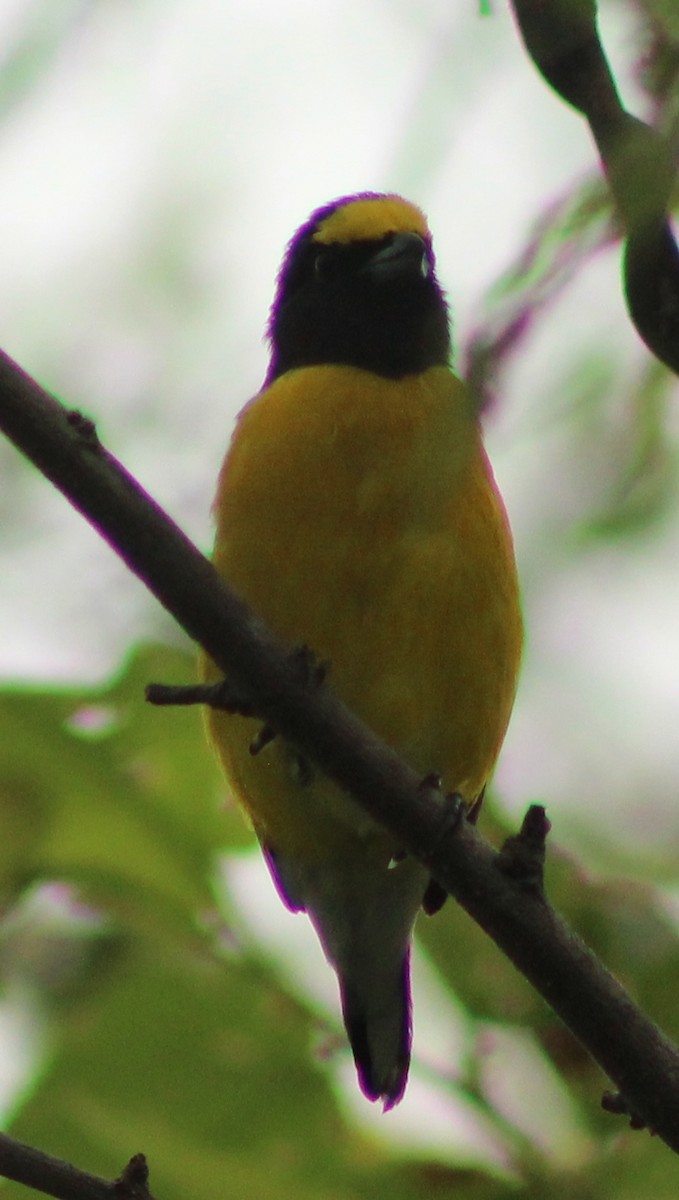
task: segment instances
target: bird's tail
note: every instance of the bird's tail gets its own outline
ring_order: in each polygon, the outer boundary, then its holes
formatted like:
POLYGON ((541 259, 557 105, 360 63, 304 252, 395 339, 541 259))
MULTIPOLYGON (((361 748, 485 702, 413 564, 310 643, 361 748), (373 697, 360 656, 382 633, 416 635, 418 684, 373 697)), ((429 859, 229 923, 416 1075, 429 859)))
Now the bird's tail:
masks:
POLYGON ((344 1021, 357 1069, 360 1086, 370 1100, 382 1100, 386 1111, 401 1100, 408 1076, 411 1041, 410 946, 413 925, 427 885, 428 873, 414 859, 405 859, 389 867, 356 863, 324 868, 321 885, 308 894, 308 911, 339 980, 344 1021))
POLYGON ((339 981, 344 1021, 356 1064, 360 1086, 369 1100, 383 1100, 385 1111, 394 1106, 402 1097, 407 1082, 411 1043, 410 942, 413 925, 428 885, 429 873, 411 857, 394 863, 366 861, 365 854, 333 861, 306 862, 280 854, 265 846, 267 861, 278 889, 286 904, 294 911, 307 910, 339 981))
POLYGON ((363 970, 358 974, 349 974, 338 969, 344 1023, 352 1050, 361 1089, 370 1100, 383 1100, 385 1112, 401 1101, 406 1085, 410 1061, 411 1038, 410 947, 408 943, 400 963, 390 964, 376 976, 376 972, 363 970))

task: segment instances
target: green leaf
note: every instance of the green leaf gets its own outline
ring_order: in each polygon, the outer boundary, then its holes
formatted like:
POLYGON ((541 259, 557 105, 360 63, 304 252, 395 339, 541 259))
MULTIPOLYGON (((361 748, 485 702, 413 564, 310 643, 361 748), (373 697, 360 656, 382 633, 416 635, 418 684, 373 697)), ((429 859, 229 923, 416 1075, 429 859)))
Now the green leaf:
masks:
MULTIPOLYGON (((316 1025, 306 1011, 285 995, 266 972, 236 952, 222 959, 181 949, 173 957, 158 951, 158 944, 144 939, 127 939, 111 955, 108 969, 61 1023, 59 1043, 34 1092, 10 1130, 14 1136, 106 1178, 115 1178, 133 1153, 143 1152, 149 1160, 152 1192, 163 1200, 220 1200, 229 1195, 242 1200, 293 1197, 297 1200, 369 1200, 382 1193, 396 1200, 415 1200, 430 1196, 433 1177, 456 1184, 455 1196, 479 1198, 502 1194, 481 1175, 410 1162, 402 1168, 388 1151, 365 1139, 341 1120, 322 1065, 309 1052, 316 1025)), ((25 1190, 12 1183, 2 1190, 8 1200, 25 1200, 25 1190)))
POLYGON ((119 679, 103 690, 39 691, 35 689, 5 690, 0 697, 0 893, 8 903, 32 883, 53 879, 75 882, 90 902, 134 925, 169 930, 194 926, 196 914, 213 907, 212 881, 216 856, 224 847, 244 844, 251 839, 238 811, 226 811, 221 784, 196 709, 153 709, 144 699, 144 684, 155 679, 171 681, 193 679, 196 666, 189 656, 165 649, 148 648, 137 653, 119 679))
POLYGON ((346 1156, 347 1142, 321 1071, 312 1068, 308 1052, 309 1018, 258 970, 236 955, 225 961, 180 950, 173 957, 159 952, 157 943, 133 939, 112 954, 107 972, 62 1027, 59 1048, 13 1130, 17 1136, 106 1177, 115 1177, 131 1154, 141 1150, 150 1158, 153 1192, 167 1200, 174 1196, 278 1195, 295 1187, 298 1196, 312 1196, 330 1163, 335 1170, 346 1156))

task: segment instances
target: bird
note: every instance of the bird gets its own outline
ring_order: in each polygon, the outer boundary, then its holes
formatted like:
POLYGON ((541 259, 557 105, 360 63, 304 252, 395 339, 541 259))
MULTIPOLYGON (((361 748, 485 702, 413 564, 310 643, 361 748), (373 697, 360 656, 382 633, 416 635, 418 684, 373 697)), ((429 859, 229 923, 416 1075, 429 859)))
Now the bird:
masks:
MULTIPOLYGON (((308 647, 329 666, 326 685, 425 779, 439 777, 443 789, 476 812, 499 754, 515 698, 522 643, 522 622, 513 542, 506 512, 484 449, 475 403, 451 367, 451 330, 447 300, 438 281, 431 234, 423 211, 395 193, 363 192, 320 206, 296 232, 284 253, 267 328, 271 356, 262 388, 241 411, 220 472, 214 508, 216 531, 213 561, 220 576, 290 648, 308 647)), ((342 1013, 362 1093, 389 1111, 403 1098, 413 1042, 409 955, 417 912, 438 910, 446 893, 360 806, 281 738, 258 735, 256 718, 207 708, 208 733, 232 792, 255 830, 276 889, 290 911, 307 913, 338 979, 342 1013)), ((202 679, 216 682, 222 674, 208 656, 203 657, 202 679)))

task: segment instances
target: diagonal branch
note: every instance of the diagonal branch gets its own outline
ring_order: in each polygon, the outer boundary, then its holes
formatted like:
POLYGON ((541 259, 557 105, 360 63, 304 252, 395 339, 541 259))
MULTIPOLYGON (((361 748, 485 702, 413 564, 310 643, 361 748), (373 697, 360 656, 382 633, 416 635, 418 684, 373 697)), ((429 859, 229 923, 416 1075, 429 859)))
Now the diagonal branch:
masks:
POLYGON ((202 645, 268 724, 345 789, 432 871, 433 876, 463 906, 547 1001, 615 1084, 627 1108, 679 1153, 679 1051, 644 1014, 545 900, 537 869, 547 827, 541 809, 530 809, 517 843, 507 845, 500 854, 467 822, 451 817, 451 806, 367 729, 325 687, 309 687, 289 653, 225 586, 207 560, 98 441, 92 423, 62 407, 4 355, 0 354, 0 427, 85 516, 191 636, 202 645))

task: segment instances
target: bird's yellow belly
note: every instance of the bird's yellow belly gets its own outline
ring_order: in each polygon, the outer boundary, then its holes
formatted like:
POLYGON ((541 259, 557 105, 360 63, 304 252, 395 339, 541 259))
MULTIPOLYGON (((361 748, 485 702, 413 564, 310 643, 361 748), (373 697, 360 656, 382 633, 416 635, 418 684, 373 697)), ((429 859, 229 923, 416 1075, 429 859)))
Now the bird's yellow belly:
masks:
MULTIPOLYGON (((292 372, 255 400, 242 415, 222 477, 217 500, 216 567, 261 617, 292 646, 305 643, 331 664, 326 684, 420 773, 440 772, 446 788, 472 798, 480 792, 494 766, 513 702, 522 639, 513 551, 504 511, 460 384, 442 367, 395 383, 349 368, 322 367, 292 372)), ((209 730, 236 794, 250 814, 260 837, 287 854, 337 855, 357 837, 374 842, 376 856, 387 856, 396 849, 364 812, 318 772, 302 783, 298 759, 279 738, 254 758, 248 750, 259 723, 210 711, 209 730)), ((214 679, 217 670, 207 661, 204 673, 214 679)))

